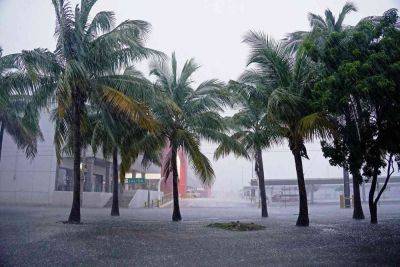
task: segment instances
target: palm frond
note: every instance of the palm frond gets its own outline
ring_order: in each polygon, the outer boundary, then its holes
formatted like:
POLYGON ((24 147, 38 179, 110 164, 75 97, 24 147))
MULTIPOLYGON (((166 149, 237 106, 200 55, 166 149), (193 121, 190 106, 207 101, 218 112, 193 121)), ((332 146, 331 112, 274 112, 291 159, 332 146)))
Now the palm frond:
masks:
POLYGON ((114 27, 115 21, 115 16, 114 12, 110 11, 102 11, 98 13, 97 13, 86 30, 86 35, 89 40, 93 40, 94 39, 100 34, 108 32, 114 27))
POLYGON ((294 51, 298 50, 298 49, 303 41, 308 37, 310 33, 306 31, 298 31, 287 34, 286 36, 283 40, 283 41, 287 47, 294 51))
POLYGON ((336 31, 340 31, 341 30, 343 26, 343 22, 347 14, 348 14, 353 11, 354 12, 358 11, 357 10, 357 7, 351 2, 346 2, 346 3, 343 7, 339 15, 335 25, 335 29, 336 31))
POLYGON ((247 65, 253 65, 256 69, 264 74, 267 79, 267 84, 274 87, 278 86, 287 86, 290 82, 290 71, 292 63, 291 60, 292 57, 291 50, 282 43, 278 43, 274 40, 266 37, 264 33, 259 33, 251 31, 244 36, 244 42, 250 45, 251 50, 247 65))
POLYGON ((124 114, 134 122, 139 124, 143 128, 148 130, 153 131, 157 128, 157 123, 150 114, 149 108, 145 105, 130 98, 125 95, 119 91, 107 86, 102 86, 103 96, 103 100, 118 112, 124 114))
POLYGON ((313 14, 314 13, 309 13, 308 15, 308 19, 310 23, 311 28, 314 29, 323 30, 328 28, 328 26, 323 18, 319 15, 313 14))
POLYGON ((331 137, 331 132, 334 128, 333 124, 328 120, 324 114, 320 113, 313 113, 302 118, 299 122, 299 131, 300 135, 304 137, 304 140, 311 141, 317 138, 322 139, 327 139, 331 137))
POLYGON ((176 134, 178 140, 181 140, 183 149, 186 151, 190 161, 198 177, 200 178, 201 182, 207 185, 211 185, 215 177, 215 175, 210 162, 205 155, 201 153, 199 141, 194 138, 189 132, 182 130, 178 130, 176 134))

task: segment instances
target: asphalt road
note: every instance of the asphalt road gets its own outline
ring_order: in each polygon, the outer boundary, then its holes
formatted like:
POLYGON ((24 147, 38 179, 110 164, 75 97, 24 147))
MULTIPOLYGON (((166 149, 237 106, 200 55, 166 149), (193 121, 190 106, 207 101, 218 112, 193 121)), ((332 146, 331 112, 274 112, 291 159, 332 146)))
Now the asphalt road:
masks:
MULTIPOLYGON (((216 200, 182 201, 182 214, 184 221, 176 223, 170 221, 171 209, 121 209, 121 216, 117 218, 109 216, 109 209, 82 209, 83 225, 67 225, 60 222, 67 218, 69 209, 49 207, 0 207, 0 266, 101 266, 118 265, 141 266, 239 266, 293 265, 400 265, 400 203, 379 206, 379 225, 370 225, 368 220, 356 221, 351 219, 351 210, 340 209, 335 205, 310 205, 310 228, 300 228, 295 226, 297 208, 293 206, 287 207, 270 207, 270 218, 261 219, 259 210, 246 203, 216 200), (265 230, 250 232, 235 232, 205 227, 209 222, 238 220, 257 223, 267 226, 265 230)), ((368 208, 363 208, 368 217, 368 208)))

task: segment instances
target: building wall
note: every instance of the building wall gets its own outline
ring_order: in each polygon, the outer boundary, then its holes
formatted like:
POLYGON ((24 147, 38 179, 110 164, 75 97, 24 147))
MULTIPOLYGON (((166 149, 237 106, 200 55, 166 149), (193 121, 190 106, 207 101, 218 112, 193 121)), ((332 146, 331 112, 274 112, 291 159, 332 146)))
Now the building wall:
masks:
POLYGON ((51 194, 54 190, 55 186, 55 179, 57 166, 54 146, 52 141, 53 139, 54 131, 48 115, 43 115, 40 120, 40 124, 44 137, 44 141, 38 144, 38 153, 34 159, 26 159, 24 151, 19 150, 12 139, 8 134, 4 134, 2 156, 0 163, 0 202, 7 203, 42 204, 49 204, 51 201, 51 194))
MULTIPOLYGON (((83 207, 92 208, 103 208, 106 204, 112 197, 112 193, 104 192, 83 192, 82 195, 82 205, 83 207)), ((70 207, 73 199, 73 192, 69 191, 55 191, 51 193, 51 205, 58 206, 70 207)))
POLYGON ((152 200, 153 201, 160 200, 163 195, 163 193, 162 192, 152 191, 140 189, 136 190, 135 194, 131 201, 129 205, 129 208, 144 208, 146 203, 148 202, 150 196, 150 204, 152 200))
MULTIPOLYGON (((3 140, 2 157, 0 163, 0 203, 25 204, 35 204, 56 205, 69 206, 72 202, 72 192, 64 191, 56 191, 56 185, 57 163, 54 143, 53 145, 54 127, 47 113, 42 113, 40 121, 40 126, 43 133, 44 140, 38 144, 38 151, 35 159, 26 159, 24 151, 19 150, 11 137, 5 133, 3 140)), ((102 192, 84 192, 83 202, 83 206, 98 207, 109 198, 109 194, 102 192)), ((105 167, 93 166, 92 174, 102 175, 103 179, 107 176, 105 167)), ((72 169, 72 158, 64 158, 61 166, 72 169)), ((112 169, 109 167, 109 183, 112 183, 112 169)), ((87 150, 86 157, 93 157, 93 153, 87 150)), ((151 165, 149 169, 157 173, 157 168, 151 165)), ((145 171, 139 163, 135 163, 139 169, 145 171)), ((96 155, 97 159, 102 159, 101 155, 96 155)), ((107 191, 105 186, 102 191, 107 191)), ((111 191, 111 185, 107 190, 111 191)))

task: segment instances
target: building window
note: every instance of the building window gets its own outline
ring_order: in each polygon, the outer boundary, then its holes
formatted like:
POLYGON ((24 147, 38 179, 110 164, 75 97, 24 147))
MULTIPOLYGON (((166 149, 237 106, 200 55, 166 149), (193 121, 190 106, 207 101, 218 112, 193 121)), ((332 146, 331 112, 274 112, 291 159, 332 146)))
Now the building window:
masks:
MULTIPOLYGON (((92 157, 90 158, 86 158, 82 159, 81 168, 81 177, 82 179, 81 190, 85 192, 110 192, 111 181, 110 176, 111 172, 110 169, 111 163, 105 160, 92 157)), ((66 157, 61 159, 56 176, 55 191, 73 191, 73 158, 66 157)))
POLYGON ((72 191, 73 189, 73 173, 72 169, 64 168, 60 167, 58 171, 58 175, 56 183, 56 191, 72 191))

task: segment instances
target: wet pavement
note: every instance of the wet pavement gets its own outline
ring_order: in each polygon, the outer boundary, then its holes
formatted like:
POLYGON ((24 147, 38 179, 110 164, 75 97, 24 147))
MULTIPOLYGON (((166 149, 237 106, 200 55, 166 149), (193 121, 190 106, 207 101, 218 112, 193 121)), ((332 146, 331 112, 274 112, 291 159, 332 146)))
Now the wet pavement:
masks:
MULTIPOLYGON (((351 220, 352 209, 340 209, 335 205, 310 205, 310 228, 295 227, 297 206, 282 207, 276 206, 270 207, 269 218, 261 219, 259 210, 247 202, 231 200, 211 200, 200 199, 182 201, 182 215, 184 220, 178 223, 170 221, 171 209, 121 209, 121 216, 117 218, 109 216, 109 209, 82 209, 82 225, 67 225, 60 222, 66 219, 69 212, 68 208, 0 206, 0 266, 74 266, 78 265, 91 266, 127 265, 133 266, 235 266, 296 265, 400 265, 400 204, 388 204, 379 206, 379 225, 370 225, 368 219, 361 221, 351 220), (264 225, 267 229, 251 232, 235 232, 205 227, 210 222, 223 222, 235 220, 253 222, 264 225)), ((368 210, 365 205, 364 210, 368 218, 368 210)))

